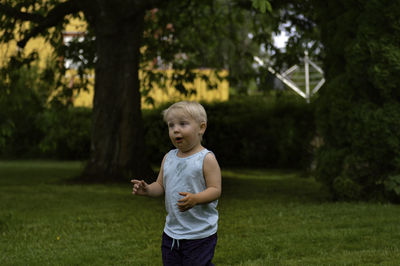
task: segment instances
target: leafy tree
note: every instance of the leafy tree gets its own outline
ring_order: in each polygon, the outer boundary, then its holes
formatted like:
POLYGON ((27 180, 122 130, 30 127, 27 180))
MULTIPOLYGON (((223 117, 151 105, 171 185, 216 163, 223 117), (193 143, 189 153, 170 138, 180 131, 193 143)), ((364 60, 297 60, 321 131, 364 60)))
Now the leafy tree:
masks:
POLYGON ((143 33, 144 17, 145 11, 162 2, 162 1, 88 1, 69 0, 71 1, 7 1, 1 4, 2 18, 3 24, 7 25, 3 40, 7 40, 20 37, 19 46, 23 47, 29 39, 41 34, 53 41, 56 46, 61 47, 61 30, 67 22, 66 16, 70 14, 77 14, 82 11, 93 33, 96 37, 95 46, 97 60, 95 70, 95 93, 93 105, 93 128, 92 135, 91 156, 83 175, 89 178, 99 180, 107 180, 118 179, 123 176, 132 175, 140 177, 147 177, 151 175, 151 168, 144 155, 143 129, 140 105, 139 80, 138 75, 140 47, 143 33), (15 38, 14 33, 16 29, 15 25, 21 21, 30 23, 28 29, 20 28, 15 38), (56 30, 50 31, 50 27, 56 30))
POLYGON ((379 199, 400 200, 400 194, 400 103, 400 81, 398 73, 400 68, 400 50, 398 44, 400 33, 399 17, 400 1, 379 0, 363 1, 323 1, 313 0, 309 1, 284 0, 272 2, 273 8, 281 7, 281 22, 289 21, 288 29, 296 28, 289 41, 286 53, 277 52, 274 57, 277 63, 288 62, 295 62, 304 49, 313 50, 323 62, 326 82, 319 94, 316 116, 318 132, 323 140, 323 144, 317 154, 317 178, 329 188, 336 199, 379 199))
MULTIPOLYGON (((207 4, 191 1, 177 3, 154 12, 151 19, 145 21, 152 25, 146 26, 146 32, 143 42, 147 48, 142 58, 142 65, 148 65, 140 69, 145 70, 146 80, 142 87, 151 89, 153 81, 167 80, 158 78, 162 73, 155 74, 149 66, 154 58, 160 58, 162 63, 171 63, 177 77, 172 83, 182 92, 187 93, 181 81, 192 81, 195 76, 190 70, 194 68, 228 69, 228 79, 232 92, 240 94, 246 94, 250 83, 259 74, 253 66, 254 61, 253 56, 262 53, 260 46, 271 43, 271 33, 279 21, 269 7, 267 13, 262 13, 252 7, 252 1, 215 0, 207 4)), ((213 88, 216 84, 210 83, 207 76, 200 76, 208 82, 209 87, 213 88)), ((259 2, 269 3, 262 0, 254 2, 258 9, 259 2)), ((269 5, 265 4, 266 11, 269 5)))
POLYGON ((321 92, 318 113, 318 127, 324 143, 318 154, 317 177, 329 187, 337 199, 363 199, 380 198, 399 199, 400 194, 398 178, 400 171, 400 78, 398 74, 400 69, 400 50, 399 46, 400 26, 398 18, 400 9, 400 1, 379 0, 363 1, 344 1, 326 1, 322 4, 315 0, 316 20, 321 30, 321 40, 325 49, 324 65, 327 83, 321 92))
MULTIPOLYGON (((183 81, 195 80, 190 69, 199 65, 200 55, 206 53, 188 41, 195 36, 195 40, 202 40, 205 44, 203 27, 207 25, 218 27, 217 23, 207 23, 207 17, 201 17, 201 22, 196 24, 191 15, 213 14, 213 1, 174 1, 154 0, 138 1, 70 0, 66 1, 52 0, 31 1, 27 0, 11 1, 3 0, 0 4, 0 19, 2 26, 1 43, 16 39, 20 48, 24 47, 29 40, 39 35, 44 36, 52 44, 59 55, 74 57, 83 47, 86 52, 87 64, 81 67, 95 66, 95 92, 93 104, 93 111, 91 147, 91 156, 82 176, 95 180, 116 180, 126 176, 144 178, 152 176, 151 168, 145 155, 146 151, 143 139, 143 124, 141 110, 140 80, 138 76, 139 68, 144 69, 149 59, 160 53, 164 61, 173 62, 173 67, 182 72, 174 77, 175 86, 183 92, 187 92, 183 85, 183 81), (88 40, 81 48, 78 44, 67 47, 62 43, 62 31, 71 16, 79 16, 88 22, 88 40), (154 18, 150 16, 156 7, 160 10, 159 15, 154 18), (198 60, 187 60, 184 55, 188 55, 198 60), (141 57, 142 49, 146 50, 146 55, 141 57), (200 27, 192 30, 188 25, 200 27), (168 24, 173 24, 173 30, 168 24)), ((268 0, 238 1, 238 6, 245 1, 248 9, 252 5, 262 11, 269 9, 268 0)), ((161 79, 159 75, 148 71, 148 84, 161 79)), ((199 47, 205 49, 204 45, 199 47)))

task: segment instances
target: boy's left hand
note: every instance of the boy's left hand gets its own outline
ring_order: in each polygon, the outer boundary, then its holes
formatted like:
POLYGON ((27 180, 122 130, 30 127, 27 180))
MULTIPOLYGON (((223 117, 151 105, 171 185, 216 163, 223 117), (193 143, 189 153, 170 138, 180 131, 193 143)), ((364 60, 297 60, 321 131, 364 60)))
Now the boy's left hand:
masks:
POLYGON ((178 199, 178 204, 177 204, 180 211, 183 212, 188 210, 194 207, 197 203, 196 197, 195 194, 190 193, 186 192, 179 192, 179 196, 180 195, 185 197, 179 200, 178 199))

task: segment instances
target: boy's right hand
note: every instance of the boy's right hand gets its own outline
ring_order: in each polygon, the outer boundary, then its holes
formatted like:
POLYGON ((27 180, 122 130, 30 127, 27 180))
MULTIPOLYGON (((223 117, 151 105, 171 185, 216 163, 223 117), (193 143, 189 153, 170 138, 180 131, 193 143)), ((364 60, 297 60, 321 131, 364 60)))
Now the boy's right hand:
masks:
POLYGON ((149 186, 145 181, 141 180, 131 180, 131 183, 133 183, 133 190, 132 194, 137 195, 147 195, 148 193, 148 186, 149 186))

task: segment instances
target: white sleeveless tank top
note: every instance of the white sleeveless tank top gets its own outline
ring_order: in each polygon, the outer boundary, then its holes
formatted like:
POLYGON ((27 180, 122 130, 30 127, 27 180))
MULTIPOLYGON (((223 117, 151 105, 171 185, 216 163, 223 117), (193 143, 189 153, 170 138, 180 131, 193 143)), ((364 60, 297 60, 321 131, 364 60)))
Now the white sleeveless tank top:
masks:
POLYGON ((164 232, 173 239, 198 239, 205 238, 217 232, 218 213, 217 209, 218 199, 208 204, 201 204, 197 205, 185 212, 180 212, 177 205, 179 199, 183 198, 178 192, 198 193, 206 189, 206 184, 203 172, 203 162, 205 157, 210 151, 206 149, 187 157, 181 158, 177 156, 178 149, 174 149, 169 152, 166 157, 163 168, 163 184, 165 192, 165 203, 167 214, 164 232))

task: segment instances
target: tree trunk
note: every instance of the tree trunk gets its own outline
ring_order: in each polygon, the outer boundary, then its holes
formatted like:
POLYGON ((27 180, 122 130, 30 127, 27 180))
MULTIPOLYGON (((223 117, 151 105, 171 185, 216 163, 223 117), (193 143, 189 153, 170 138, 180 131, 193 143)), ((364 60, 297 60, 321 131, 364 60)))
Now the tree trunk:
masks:
POLYGON ((94 22, 94 29, 96 33, 97 53, 98 59, 95 72, 95 92, 93 104, 93 118, 91 150, 91 156, 83 173, 83 178, 95 181, 122 181, 131 178, 150 179, 154 176, 146 156, 143 125, 141 110, 141 104, 140 83, 138 74, 140 57, 140 45, 143 32, 144 12, 137 12, 128 16, 118 17, 115 10, 109 9, 105 13, 100 13, 94 22))

